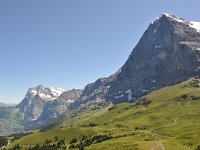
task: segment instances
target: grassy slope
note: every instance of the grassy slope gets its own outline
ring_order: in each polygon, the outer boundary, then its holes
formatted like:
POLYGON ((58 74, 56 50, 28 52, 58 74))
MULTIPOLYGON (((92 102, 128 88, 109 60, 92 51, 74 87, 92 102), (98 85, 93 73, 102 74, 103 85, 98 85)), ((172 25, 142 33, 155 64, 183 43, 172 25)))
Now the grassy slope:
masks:
POLYGON ((24 137, 10 144, 10 147, 18 143, 22 145, 37 144, 43 144, 45 139, 52 139, 55 135, 66 139, 66 143, 69 143, 70 139, 76 137, 80 138, 81 135, 95 135, 101 133, 111 133, 114 135, 122 135, 132 133, 138 133, 133 136, 130 136, 112 139, 98 144, 93 144, 85 149, 91 150, 96 149, 135 149, 148 150, 152 148, 155 150, 165 148, 171 150, 178 150, 176 149, 186 150, 195 149, 200 143, 200 93, 200 89, 197 85, 197 82, 192 79, 175 86, 165 88, 150 94, 143 98, 139 101, 131 104, 125 103, 113 106, 108 112, 106 109, 92 111, 79 114, 76 118, 68 118, 63 124, 63 128, 43 133, 35 133, 24 137), (91 123, 95 123, 99 125, 91 128, 84 128, 79 126, 88 124, 91 123))

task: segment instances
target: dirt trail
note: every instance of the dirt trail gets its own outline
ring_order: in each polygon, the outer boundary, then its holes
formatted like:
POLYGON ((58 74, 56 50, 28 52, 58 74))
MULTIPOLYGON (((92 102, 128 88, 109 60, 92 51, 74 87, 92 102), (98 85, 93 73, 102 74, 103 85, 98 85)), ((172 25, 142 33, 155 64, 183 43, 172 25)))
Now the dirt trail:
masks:
POLYGON ((164 143, 160 140, 159 141, 160 137, 159 134, 153 133, 149 131, 145 131, 148 133, 152 135, 152 136, 157 138, 157 141, 155 141, 155 145, 153 147, 152 146, 150 150, 166 150, 164 143))
POLYGON ((166 150, 166 149, 162 141, 156 141, 155 143, 157 144, 153 146, 150 150, 166 150))
POLYGON ((160 146, 162 150, 166 150, 164 145, 162 141, 158 141, 158 145, 160 146))

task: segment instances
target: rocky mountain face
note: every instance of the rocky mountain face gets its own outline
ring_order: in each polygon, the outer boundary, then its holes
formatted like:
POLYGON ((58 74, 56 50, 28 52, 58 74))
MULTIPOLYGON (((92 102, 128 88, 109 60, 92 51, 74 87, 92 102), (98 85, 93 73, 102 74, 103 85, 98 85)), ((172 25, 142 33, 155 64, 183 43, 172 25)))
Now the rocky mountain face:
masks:
POLYGON ((36 125, 40 126, 46 124, 63 115, 67 113, 70 113, 70 109, 69 109, 71 104, 77 100, 80 96, 82 92, 82 90, 78 89, 74 89, 64 92, 59 96, 55 99, 44 104, 43 111, 39 118, 30 125, 32 126, 36 126, 36 125))
POLYGON ((136 46, 133 50, 125 64, 114 74, 106 78, 102 78, 93 83, 89 84, 84 88, 83 92, 78 101, 73 104, 74 108, 82 104, 86 104, 91 101, 106 101, 110 100, 114 103, 129 102, 136 100, 141 97, 151 92, 167 86, 173 85, 186 80, 191 77, 198 75, 200 75, 200 22, 196 22, 185 20, 181 18, 171 15, 167 14, 163 14, 150 24, 147 30, 146 30, 136 46))
POLYGON ((39 126, 49 122, 63 114, 68 111, 69 106, 72 102, 76 101, 82 92, 81 90, 75 90, 75 89, 68 91, 64 91, 64 90, 60 88, 48 87, 44 87, 40 84, 39 86, 32 88, 29 89, 25 97, 20 104, 16 106, 19 110, 23 113, 24 121, 26 128, 30 128, 34 126, 39 126))

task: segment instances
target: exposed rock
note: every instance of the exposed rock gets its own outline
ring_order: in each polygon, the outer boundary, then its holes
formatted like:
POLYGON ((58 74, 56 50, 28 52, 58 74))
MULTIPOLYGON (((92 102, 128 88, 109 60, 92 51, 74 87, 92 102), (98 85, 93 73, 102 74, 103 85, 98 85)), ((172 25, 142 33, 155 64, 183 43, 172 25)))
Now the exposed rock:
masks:
POLYGON ((94 83, 88 84, 83 91, 82 95, 79 99, 73 106, 76 107, 81 104, 85 104, 92 100, 100 101, 103 100, 110 100, 114 103, 129 102, 137 99, 153 91, 161 88, 179 83, 189 78, 200 74, 200 35, 199 31, 200 23, 186 20, 180 18, 172 15, 167 14, 163 14, 149 25, 148 29, 146 30, 136 46, 133 50, 125 64, 121 68, 118 72, 111 76, 107 78, 103 78, 99 79, 94 83))
POLYGON ((32 88, 29 89, 25 97, 22 101, 16 108, 20 108, 19 109, 24 115, 25 126, 29 128, 33 126, 37 126, 42 125, 58 117, 68 111, 68 109, 71 103, 78 99, 82 92, 81 90, 77 90, 73 89, 74 90, 66 91, 64 93, 64 90, 60 88, 46 87, 39 85, 39 86, 32 88))

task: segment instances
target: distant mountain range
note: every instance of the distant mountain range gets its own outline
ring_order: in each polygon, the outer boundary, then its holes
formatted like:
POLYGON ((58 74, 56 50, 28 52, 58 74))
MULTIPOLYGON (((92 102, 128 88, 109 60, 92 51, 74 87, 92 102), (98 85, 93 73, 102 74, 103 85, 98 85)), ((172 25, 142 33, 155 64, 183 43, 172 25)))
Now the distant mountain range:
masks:
POLYGON ((3 103, 0 103, 0 107, 6 107, 7 105, 3 103))
POLYGON ((6 107, 15 106, 17 104, 7 103, 1 103, 0 101, 0 107, 6 107))
POLYGON ((22 114, 20 120, 23 120, 20 127, 22 126, 26 129, 43 126, 49 123, 60 116, 75 113, 78 111, 87 110, 99 107, 103 107, 124 102, 132 102, 156 90, 182 82, 192 77, 200 75, 200 22, 189 21, 176 16, 164 13, 152 22, 142 36, 138 43, 129 56, 128 59, 122 67, 115 73, 109 77, 101 78, 92 83, 88 84, 83 90, 77 89, 66 91, 60 88, 47 87, 39 86, 29 89, 21 103, 14 108, 22 114))

